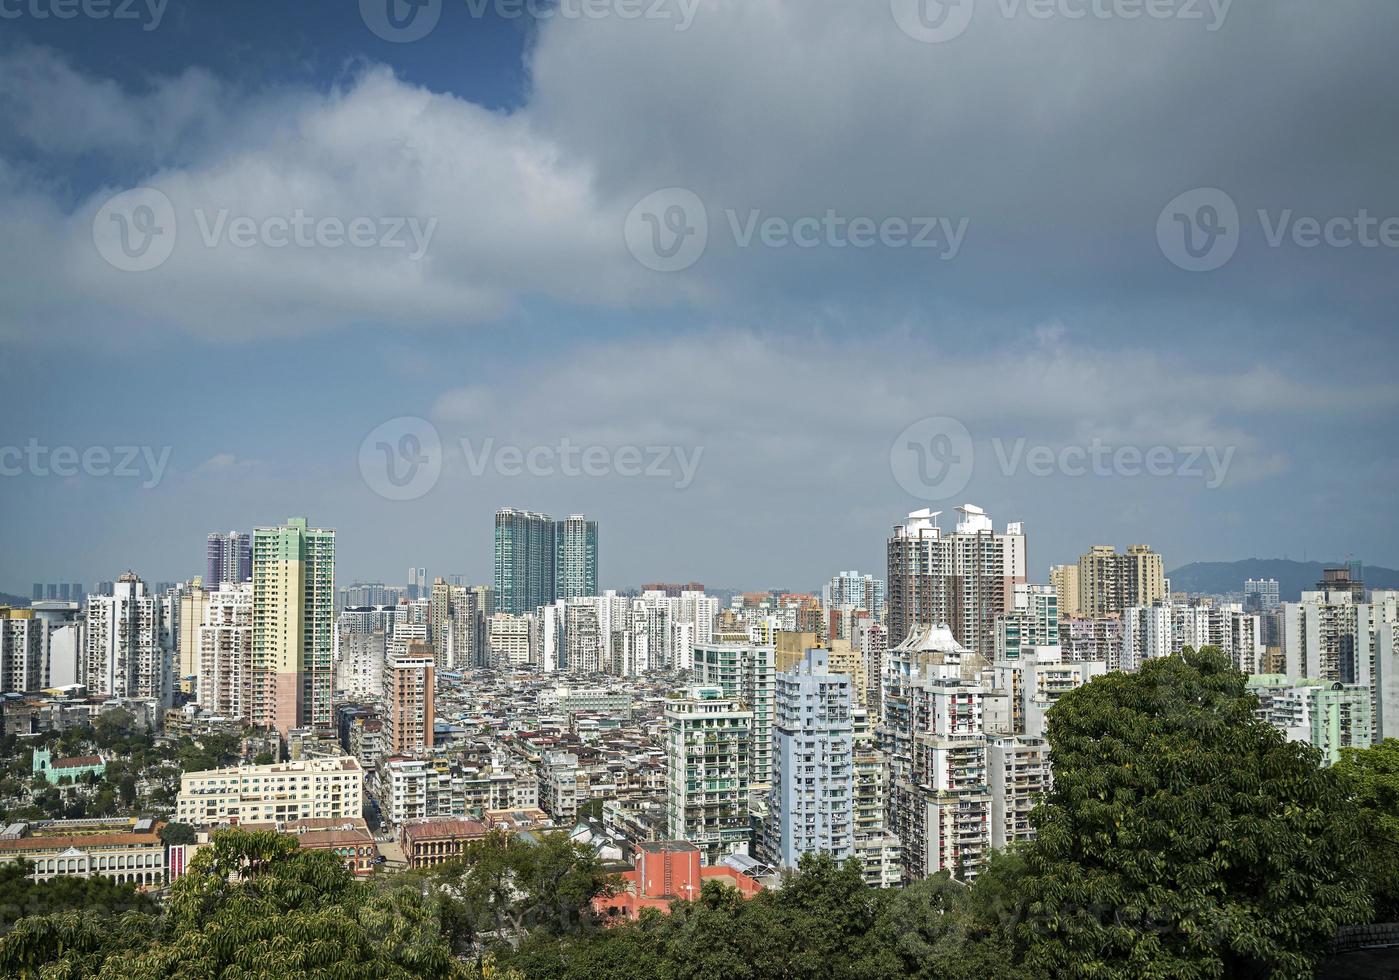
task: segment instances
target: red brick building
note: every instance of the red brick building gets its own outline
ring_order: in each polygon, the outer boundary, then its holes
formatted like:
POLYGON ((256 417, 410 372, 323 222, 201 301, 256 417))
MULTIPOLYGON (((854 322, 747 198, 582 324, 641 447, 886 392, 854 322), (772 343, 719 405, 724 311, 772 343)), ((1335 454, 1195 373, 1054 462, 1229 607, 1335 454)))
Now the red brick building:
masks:
POLYGON ((657 841, 638 844, 634 869, 621 874, 625 886, 618 895, 594 898, 594 910, 601 914, 637 920, 642 909, 653 908, 668 914, 672 900, 696 900, 705 881, 718 880, 735 888, 745 898, 751 898, 763 889, 760 883, 727 866, 703 866, 699 848, 685 841, 657 841))

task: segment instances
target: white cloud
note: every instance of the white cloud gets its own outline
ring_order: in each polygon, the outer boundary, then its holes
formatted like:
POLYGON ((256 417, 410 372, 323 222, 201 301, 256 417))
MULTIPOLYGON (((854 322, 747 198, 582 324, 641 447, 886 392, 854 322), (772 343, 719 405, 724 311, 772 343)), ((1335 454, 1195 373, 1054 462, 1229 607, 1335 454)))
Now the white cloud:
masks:
MULTIPOLYGON (((235 336, 278 336, 356 323, 453 324, 498 318, 526 296, 614 309, 693 302, 747 310, 754 298, 868 311, 873 301, 946 317, 947 306, 1020 302, 1044 316, 1047 296, 1062 288, 1078 301, 1103 287, 1170 304, 1204 280, 1186 280, 1157 254, 1152 232, 1162 203, 1198 183, 1231 187, 1242 206, 1399 209, 1384 163, 1392 133, 1367 116, 1393 70, 1384 25, 1399 22, 1394 4, 1321 9, 1303 0, 1235 8, 1217 33, 1196 22, 1007 19, 983 3, 968 34, 944 45, 919 44, 899 31, 886 3, 841 0, 706 1, 683 32, 669 20, 551 19, 541 24, 529 58, 531 85, 523 109, 504 114, 403 82, 381 67, 360 68, 330 92, 293 87, 246 94, 198 70, 132 92, 75 70, 48 51, 18 48, 0 57, 0 115, 16 143, 56 160, 104 154, 135 181, 164 190, 177 212, 180 238, 169 261, 148 274, 110 269, 92 247, 90 221, 114 186, 69 203, 44 167, 9 167, 0 186, 0 211, 17 275, 0 311, 0 330, 16 336, 110 321, 235 336), (941 263, 922 250, 738 247, 729 228, 755 208, 761 216, 967 219, 968 235, 956 262, 941 263), (425 256, 414 263, 402 249, 203 246, 193 213, 234 217, 414 218, 437 223, 425 256), (709 211, 711 238, 702 260, 681 274, 652 274, 626 255, 621 226, 631 206, 649 192, 676 185, 697 192, 709 211), (1308 128, 1341 129, 1355 140, 1302 139, 1308 128), (1325 79, 1295 66, 1327 63, 1325 79), (1239 140, 1239 116, 1250 118, 1249 139, 1239 140)), ((1365 275, 1376 256, 1264 254, 1246 244, 1227 275, 1246 274, 1272 298, 1282 277, 1357 303, 1388 295, 1383 275, 1338 291, 1335 262, 1365 275)))

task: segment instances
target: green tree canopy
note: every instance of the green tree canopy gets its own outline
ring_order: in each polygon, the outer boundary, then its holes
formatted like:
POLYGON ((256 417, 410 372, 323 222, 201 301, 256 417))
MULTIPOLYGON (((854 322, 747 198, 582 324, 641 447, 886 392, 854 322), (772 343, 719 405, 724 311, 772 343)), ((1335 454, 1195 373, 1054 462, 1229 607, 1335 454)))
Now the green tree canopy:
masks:
POLYGON ((1376 920, 1385 922, 1399 921, 1399 740, 1387 739, 1368 749, 1342 749, 1340 759, 1334 769, 1346 782, 1349 791, 1359 810, 1359 835, 1365 846, 1364 874, 1369 882, 1376 906, 1376 920))
POLYGON ((1346 800, 1337 774, 1319 767, 1319 753, 1309 746, 1286 741, 1273 727, 1254 718, 1256 699, 1245 690, 1245 678, 1217 648, 1150 660, 1139 673, 1111 673, 1063 696, 1049 714, 1048 738, 1054 763, 1054 786, 1034 815, 1039 838, 1025 849, 1025 918, 1016 929, 1029 966, 1057 977, 1309 977, 1315 960, 1341 924, 1365 920, 1371 905, 1358 873, 1360 854, 1354 831, 1355 810, 1346 800))

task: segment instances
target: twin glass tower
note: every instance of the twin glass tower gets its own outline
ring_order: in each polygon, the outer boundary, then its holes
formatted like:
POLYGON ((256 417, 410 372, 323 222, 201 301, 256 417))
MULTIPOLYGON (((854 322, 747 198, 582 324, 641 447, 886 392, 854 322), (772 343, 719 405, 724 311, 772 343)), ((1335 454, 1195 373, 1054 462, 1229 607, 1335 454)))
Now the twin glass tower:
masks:
POLYGON ((553 604, 556 600, 598 595, 598 523, 577 514, 558 522, 544 514, 506 508, 497 512, 495 520, 495 611, 517 615, 534 612, 539 606, 553 604))

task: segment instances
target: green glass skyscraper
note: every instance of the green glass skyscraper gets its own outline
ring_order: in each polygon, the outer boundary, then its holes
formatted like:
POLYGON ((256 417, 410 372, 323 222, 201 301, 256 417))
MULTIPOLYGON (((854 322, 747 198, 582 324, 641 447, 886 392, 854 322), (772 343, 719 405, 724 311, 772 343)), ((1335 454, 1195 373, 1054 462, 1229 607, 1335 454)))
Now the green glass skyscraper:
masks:
POLYGON ((554 521, 547 515, 505 508, 497 512, 495 522, 495 611, 517 615, 534 612, 538 606, 550 604, 555 600, 556 535, 554 521))
POLYGON ((555 527, 556 545, 556 561, 555 578, 557 598, 571 598, 598 595, 598 529, 596 521, 587 520, 583 515, 572 515, 567 520, 558 522, 555 527))

